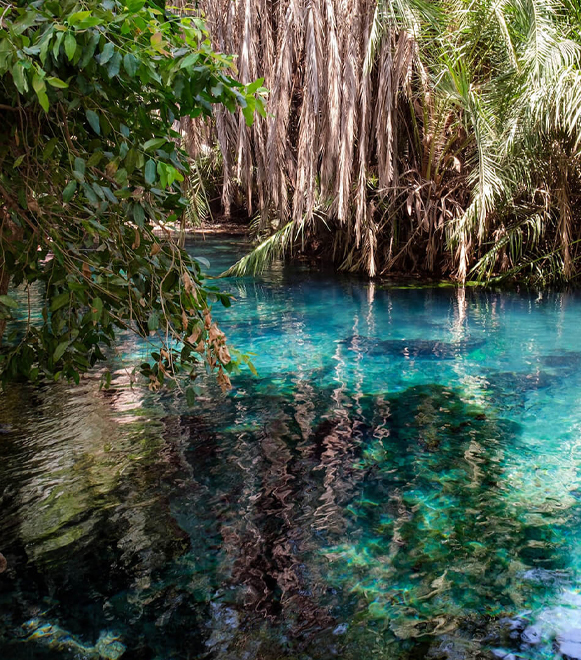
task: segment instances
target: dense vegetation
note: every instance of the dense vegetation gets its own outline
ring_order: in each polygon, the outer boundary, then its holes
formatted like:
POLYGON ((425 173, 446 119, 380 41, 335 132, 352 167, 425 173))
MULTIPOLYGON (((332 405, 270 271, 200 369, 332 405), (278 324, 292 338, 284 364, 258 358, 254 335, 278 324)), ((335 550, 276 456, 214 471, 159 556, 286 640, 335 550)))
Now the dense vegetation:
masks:
POLYGON ((575 0, 391 0, 203 0, 197 5, 182 2, 170 12, 163 2, 140 0, 0 2, 0 116, 2 120, 0 194, 0 333, 4 340, 0 368, 4 379, 77 378, 99 361, 120 330, 130 329, 155 342, 151 360, 140 368, 154 389, 183 369, 192 376, 199 361, 215 369, 225 389, 235 362, 210 314, 210 302, 229 304, 228 297, 203 283, 201 265, 171 238, 166 225, 197 219, 208 202, 208 188, 219 176, 220 211, 228 217, 236 208, 248 216, 259 246, 230 271, 239 274, 256 271, 288 250, 318 251, 344 269, 374 276, 394 272, 486 280, 512 276, 546 282, 572 279, 579 275, 581 95, 581 4, 575 0), (46 300, 41 319, 31 315, 30 296, 39 290, 46 300), (29 305, 22 311, 8 286, 28 291, 29 305), (22 323, 4 329, 14 314, 22 323))
POLYGON ((153 390, 180 371, 195 377, 195 365, 201 362, 216 370, 220 384, 227 389, 234 364, 222 333, 211 319, 210 302, 230 303, 228 297, 203 283, 200 266, 163 228, 167 222, 178 221, 187 205, 181 186, 190 169, 173 124, 181 117, 209 116, 215 103, 232 111, 241 106, 249 123, 255 108, 262 112, 262 102, 252 89, 235 81, 232 59, 214 52, 200 18, 174 15, 145 0, 38 1, 34 2, 0 2, 0 166, 0 336, 5 334, 0 369, 3 379, 67 378, 75 380, 104 357, 103 348, 110 345, 120 330, 132 330, 155 343, 151 361, 140 366, 153 390), (28 294, 28 304, 23 311, 9 290, 10 285, 28 294), (33 316, 31 300, 38 292, 44 302, 40 319, 33 316), (5 326, 13 313, 22 323, 5 326))
POLYGON ((233 204, 244 205, 251 215, 257 210, 253 227, 262 244, 234 270, 240 273, 256 270, 286 249, 321 249, 343 269, 362 271, 372 276, 393 271, 469 279, 514 276, 544 281, 573 279, 579 272, 579 143, 581 136, 581 4, 575 0, 392 0, 248 0, 234 4, 226 0, 201 0, 216 47, 237 54, 241 81, 262 77, 270 91, 267 116, 248 128, 241 117, 219 112, 211 135, 196 122, 187 129, 205 163, 214 140, 220 142, 221 154, 215 161, 223 173, 222 210, 227 214, 233 204))

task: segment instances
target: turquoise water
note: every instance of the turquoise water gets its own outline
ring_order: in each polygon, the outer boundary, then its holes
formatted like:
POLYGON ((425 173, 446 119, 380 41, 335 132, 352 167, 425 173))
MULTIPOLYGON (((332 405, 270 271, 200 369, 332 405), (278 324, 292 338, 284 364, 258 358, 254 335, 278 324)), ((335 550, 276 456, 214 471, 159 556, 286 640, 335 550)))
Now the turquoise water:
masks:
MULTIPOLYGON (((384 287, 303 265, 275 265, 261 277, 223 281, 237 302, 215 313, 231 344, 252 355, 259 377, 243 371, 226 397, 210 378, 193 410, 172 393, 152 394, 130 384, 130 366, 146 349, 127 337, 110 361, 115 370, 114 391, 99 392, 99 373, 78 386, 14 387, 0 400, 0 549, 8 563, 0 578, 0 659, 122 658, 126 660, 210 659, 296 659, 527 658, 581 657, 581 293, 489 292, 464 289, 384 287)), ((192 243, 192 253, 210 259, 212 273, 222 272, 245 248, 238 240, 221 238, 192 243)))

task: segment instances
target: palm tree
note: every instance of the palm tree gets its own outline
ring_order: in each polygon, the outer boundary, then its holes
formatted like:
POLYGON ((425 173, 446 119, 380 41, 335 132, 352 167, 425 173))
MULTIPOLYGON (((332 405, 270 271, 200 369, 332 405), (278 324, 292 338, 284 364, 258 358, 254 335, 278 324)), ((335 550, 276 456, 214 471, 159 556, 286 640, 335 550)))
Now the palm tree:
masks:
POLYGON ((244 83, 260 77, 270 91, 267 116, 248 127, 243 114, 218 113, 211 131, 222 151, 222 203, 225 213, 242 198, 250 215, 256 214, 257 248, 229 272, 239 274, 255 272, 284 252, 321 245, 342 269, 363 271, 372 276, 396 270, 450 275, 459 278, 517 275, 547 279, 569 279, 577 274, 579 231, 576 221, 581 105, 579 58, 581 3, 571 0, 439 0, 236 0, 201 0, 217 49, 238 54, 238 73, 244 83))

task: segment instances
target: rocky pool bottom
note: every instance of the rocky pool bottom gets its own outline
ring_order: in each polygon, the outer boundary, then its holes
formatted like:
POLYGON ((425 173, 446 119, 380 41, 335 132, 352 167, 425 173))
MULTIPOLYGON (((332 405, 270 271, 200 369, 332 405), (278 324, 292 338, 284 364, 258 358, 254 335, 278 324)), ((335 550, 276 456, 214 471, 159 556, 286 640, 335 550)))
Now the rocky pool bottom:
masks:
MULTIPOLYGON (((364 659, 581 658, 581 354, 580 350, 581 297, 573 294, 507 294, 441 290, 379 290, 358 281, 300 269, 274 268, 261 279, 229 283, 239 301, 222 313, 222 325, 234 343, 254 353, 259 378, 243 372, 226 398, 209 379, 195 408, 189 411, 180 397, 128 387, 125 367, 145 350, 126 337, 112 363, 117 370, 113 391, 99 392, 97 378, 84 380, 80 387, 11 388, 0 400, 0 549, 8 563, 0 578, 0 657, 8 660, 82 658, 118 660, 221 659, 364 659)), ((192 248, 220 269, 231 260, 239 244, 222 239, 192 248)))

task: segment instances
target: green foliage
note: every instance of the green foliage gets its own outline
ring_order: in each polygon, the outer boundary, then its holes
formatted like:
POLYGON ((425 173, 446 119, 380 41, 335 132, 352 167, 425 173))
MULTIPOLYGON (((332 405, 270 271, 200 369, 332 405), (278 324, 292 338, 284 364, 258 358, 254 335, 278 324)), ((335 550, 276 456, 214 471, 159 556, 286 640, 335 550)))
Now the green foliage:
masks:
POLYGON ((41 289, 45 302, 39 321, 19 309, 29 320, 6 335, 0 355, 1 380, 65 377, 74 381, 104 357, 103 348, 112 345, 120 330, 131 329, 156 344, 151 361, 140 368, 155 389, 182 370, 194 377, 197 362, 217 369, 219 382, 225 389, 229 384, 227 372, 234 368, 223 336, 210 317, 211 302, 230 303, 227 296, 204 284, 200 267, 162 228, 180 216, 187 203, 180 188, 190 168, 173 123, 181 117, 211 116, 213 104, 222 104, 231 111, 250 108, 263 111, 261 96, 232 78, 233 59, 214 52, 200 18, 173 15, 144 0, 37 1, 0 4, 0 119, 2 126, 0 153, 1 330, 18 304, 7 293, 8 286, 41 289))

